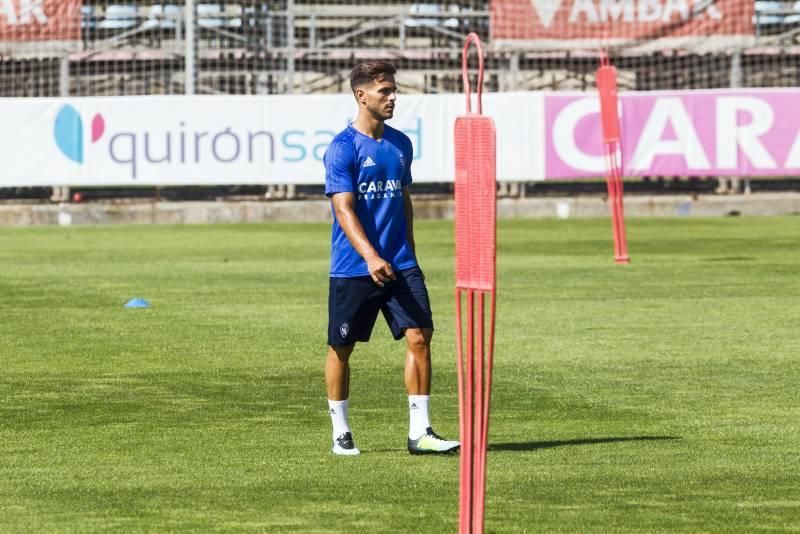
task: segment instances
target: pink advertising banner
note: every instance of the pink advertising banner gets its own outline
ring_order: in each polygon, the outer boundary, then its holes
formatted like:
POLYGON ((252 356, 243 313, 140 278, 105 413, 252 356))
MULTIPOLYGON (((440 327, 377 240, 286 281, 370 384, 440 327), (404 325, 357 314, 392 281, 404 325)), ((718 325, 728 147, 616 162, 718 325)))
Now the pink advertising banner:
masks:
MULTIPOLYGON (((800 90, 746 90, 620 93, 620 116, 622 132, 622 163, 624 176, 767 176, 800 174, 800 90)), ((549 179, 601 176, 606 173, 602 153, 599 103, 596 95, 571 95, 546 95, 545 100, 545 177, 549 179)))

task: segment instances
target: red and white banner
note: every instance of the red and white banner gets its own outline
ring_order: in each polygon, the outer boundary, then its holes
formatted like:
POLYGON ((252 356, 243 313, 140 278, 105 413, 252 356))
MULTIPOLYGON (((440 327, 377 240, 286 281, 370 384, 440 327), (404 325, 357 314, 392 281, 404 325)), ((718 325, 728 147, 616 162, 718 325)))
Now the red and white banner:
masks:
POLYGON ((79 40, 81 35, 80 30, 82 0, 0 0, 0 42, 27 41, 79 40))
POLYGON ((492 38, 502 46, 524 43, 531 47, 552 48, 570 48, 584 40, 586 46, 597 49, 601 38, 613 43, 628 42, 636 45, 668 39, 680 44, 688 38, 692 40, 706 40, 710 37, 731 37, 752 35, 754 7, 752 0, 491 0, 491 20, 492 38))

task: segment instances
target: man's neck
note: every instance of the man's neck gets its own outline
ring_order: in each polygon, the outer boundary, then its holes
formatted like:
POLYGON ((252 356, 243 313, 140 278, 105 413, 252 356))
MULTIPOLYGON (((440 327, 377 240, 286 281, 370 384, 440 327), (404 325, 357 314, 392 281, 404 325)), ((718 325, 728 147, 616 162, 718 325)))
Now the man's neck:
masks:
POLYGON ((354 128, 365 135, 379 141, 383 137, 384 131, 384 121, 375 118, 370 116, 360 113, 352 124, 354 128))

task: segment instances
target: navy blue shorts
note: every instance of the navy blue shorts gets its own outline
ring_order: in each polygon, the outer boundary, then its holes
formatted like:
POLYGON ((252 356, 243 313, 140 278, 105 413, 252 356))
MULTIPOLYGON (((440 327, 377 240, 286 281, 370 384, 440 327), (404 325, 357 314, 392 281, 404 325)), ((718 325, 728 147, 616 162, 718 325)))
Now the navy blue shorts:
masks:
POLYGON ((370 276, 346 278, 330 278, 328 342, 329 346, 349 346, 359 341, 364 342, 369 340, 379 312, 382 312, 395 340, 402 339, 406 328, 423 328, 434 329, 428 294, 420 267, 413 267, 396 273, 396 279, 385 284, 383 288, 377 286, 370 276))

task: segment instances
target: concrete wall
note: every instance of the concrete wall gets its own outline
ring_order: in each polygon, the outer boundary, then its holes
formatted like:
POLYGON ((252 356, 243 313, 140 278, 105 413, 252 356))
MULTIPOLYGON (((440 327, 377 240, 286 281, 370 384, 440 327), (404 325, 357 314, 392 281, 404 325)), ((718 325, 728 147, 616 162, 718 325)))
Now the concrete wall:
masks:
MULTIPOLYGON (((164 202, 29 204, 0 204, 0 226, 14 226, 73 224, 198 224, 277 222, 330 222, 329 201, 321 199, 294 201, 164 202)), ((800 214, 800 193, 782 193, 739 195, 683 195, 629 196, 624 199, 627 217, 718 216, 734 215, 761 216, 800 214)), ((498 201, 498 217, 505 218, 607 217, 609 213, 606 199, 602 197, 587 196, 581 197, 525 198, 503 198, 498 201)), ((418 198, 414 201, 416 218, 449 219, 453 218, 453 201, 449 199, 432 199, 418 198)))

